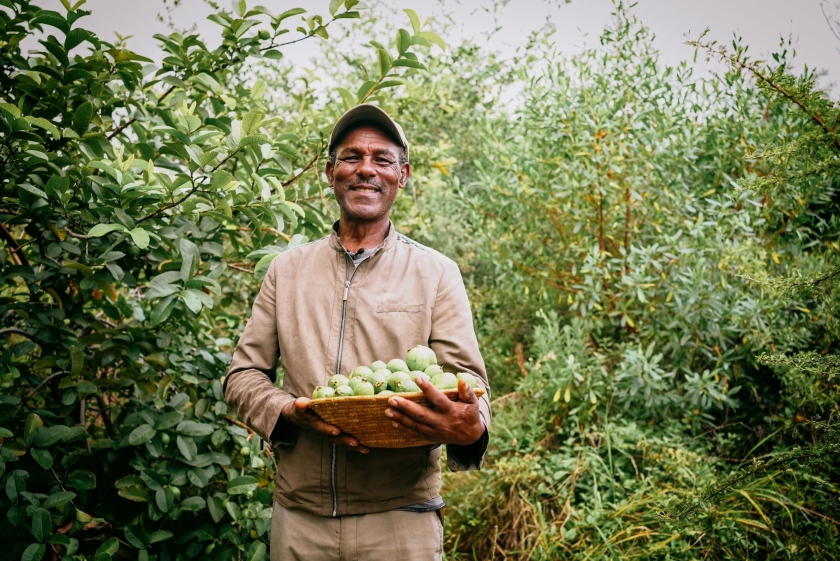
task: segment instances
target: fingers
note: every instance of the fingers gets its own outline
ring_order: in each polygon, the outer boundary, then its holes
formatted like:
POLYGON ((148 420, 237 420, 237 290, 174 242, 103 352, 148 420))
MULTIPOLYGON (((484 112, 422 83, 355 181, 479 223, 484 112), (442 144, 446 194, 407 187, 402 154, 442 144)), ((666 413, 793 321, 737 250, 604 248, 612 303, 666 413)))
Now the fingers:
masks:
POLYGON ((385 412, 386 417, 390 418, 395 428, 407 428, 414 433, 424 437, 428 437, 430 433, 434 433, 434 429, 423 422, 423 419, 419 420, 393 408, 388 408, 385 412))
POLYGON ((417 384, 426 397, 434 407, 437 410, 446 411, 452 404, 451 400, 442 392, 429 381, 419 376, 415 379, 417 384))
POLYGON ((476 396, 473 388, 470 384, 463 380, 458 380, 458 388, 460 400, 461 402, 469 404, 478 404, 478 399, 476 396))
POLYGON ((351 436, 343 433, 341 436, 330 438, 331 442, 357 452, 365 454, 369 452, 369 448, 361 444, 358 440, 351 436))

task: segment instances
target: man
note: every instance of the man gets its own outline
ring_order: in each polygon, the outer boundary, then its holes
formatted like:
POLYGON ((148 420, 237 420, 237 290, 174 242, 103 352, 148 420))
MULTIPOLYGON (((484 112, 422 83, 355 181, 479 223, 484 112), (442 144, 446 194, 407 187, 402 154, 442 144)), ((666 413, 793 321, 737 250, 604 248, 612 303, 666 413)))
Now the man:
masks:
POLYGON ((468 299, 458 267, 450 259, 397 233, 388 217, 395 198, 410 177, 409 145, 400 126, 375 105, 359 105, 340 118, 331 135, 326 175, 342 212, 329 237, 288 250, 271 263, 226 377, 226 397, 240 417, 277 450, 278 460, 271 540, 271 561, 359 559, 375 561, 381 559, 422 560, 441 559, 443 502, 440 497, 440 445, 397 449, 369 449, 307 409, 312 390, 337 372, 347 374, 356 366, 399 357, 418 344, 431 346, 445 371, 474 373, 487 392, 479 401, 468 384, 459 381, 460 402, 452 402, 424 379, 415 380, 434 406, 432 410, 396 396, 390 398, 385 415, 406 434, 420 434, 447 447, 449 467, 454 470, 479 469, 486 448, 490 418, 488 381, 474 332, 468 299), (273 385, 278 359, 286 372, 282 391, 273 385))

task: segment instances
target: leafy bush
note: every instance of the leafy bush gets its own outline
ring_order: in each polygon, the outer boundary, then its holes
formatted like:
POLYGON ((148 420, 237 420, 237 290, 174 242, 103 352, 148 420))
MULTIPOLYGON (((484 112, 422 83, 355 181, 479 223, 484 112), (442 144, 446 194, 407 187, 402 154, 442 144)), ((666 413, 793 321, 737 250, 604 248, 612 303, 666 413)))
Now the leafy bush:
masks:
MULTIPOLYGON (((343 106, 318 107, 313 96, 299 95, 290 73, 279 61, 286 43, 313 37, 326 38, 337 20, 359 18, 355 0, 332 0, 329 19, 295 8, 278 15, 239 0, 231 11, 218 11, 209 18, 220 26, 222 44, 211 51, 196 34, 178 33, 158 37, 166 54, 161 66, 79 26, 83 2, 62 1, 65 12, 43 10, 27 0, 13 0, 0 6, 2 174, 0 281, 0 313, 4 317, 0 407, 0 482, 6 491, 0 502, 6 523, 0 525, 4 556, 25 561, 60 558, 107 560, 116 555, 148 559, 265 559, 270 522, 274 458, 250 429, 230 415, 223 397, 223 376, 246 310, 273 255, 329 230, 330 201, 319 174, 330 126, 343 106), (24 56, 21 43, 42 30, 36 51, 24 56), (297 21, 297 38, 284 41, 297 21), (271 74, 272 92, 260 75, 271 74)), ((398 30, 393 49, 375 43, 376 64, 354 94, 339 88, 345 107, 379 99, 407 74, 424 67, 415 50, 443 42, 408 9, 411 30, 398 30)))

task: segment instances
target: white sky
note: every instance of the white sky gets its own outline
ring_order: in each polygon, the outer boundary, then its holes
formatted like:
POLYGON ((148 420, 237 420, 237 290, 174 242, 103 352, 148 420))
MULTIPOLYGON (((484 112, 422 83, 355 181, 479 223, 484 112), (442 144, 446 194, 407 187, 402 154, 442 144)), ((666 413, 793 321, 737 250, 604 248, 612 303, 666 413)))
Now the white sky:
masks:
MULTIPOLYGON (((685 34, 695 37, 708 27, 712 38, 730 42, 734 32, 741 36, 754 56, 765 57, 778 47, 780 36, 792 36, 797 50, 797 63, 824 69, 829 74, 820 83, 837 93, 840 80, 840 40, 834 37, 820 10, 820 0, 639 0, 634 12, 656 35, 656 44, 665 62, 674 63, 693 58, 693 49, 685 44, 685 34)), ((571 55, 585 46, 597 46, 599 33, 609 21, 613 6, 611 0, 574 0, 569 5, 557 0, 510 0, 499 12, 495 19, 502 28, 487 42, 487 33, 494 28, 494 17, 484 8, 492 3, 475 0, 444 0, 437 2, 414 0, 391 0, 386 3, 395 10, 410 7, 423 19, 429 15, 450 12, 458 23, 444 39, 451 44, 472 38, 502 52, 511 52, 526 41, 530 31, 541 28, 549 19, 557 29, 554 39, 560 49, 571 55)), ((84 8, 94 12, 76 24, 93 30, 105 39, 114 39, 114 32, 134 36, 127 42, 131 49, 150 58, 160 58, 153 33, 168 33, 166 25, 158 21, 157 14, 164 10, 161 0, 88 0, 84 8)), ((211 46, 218 36, 216 24, 205 20, 211 9, 201 0, 185 0, 173 13, 178 27, 186 28, 194 25, 211 46)), ((275 13, 297 6, 305 6, 313 13, 327 14, 328 0, 250 0, 249 5, 262 4, 275 13)), ((303 62, 316 52, 314 39, 284 48, 285 58, 303 62)), ((40 0, 39 6, 63 11, 58 0, 40 0)), ((829 0, 825 5, 827 12, 840 11, 840 0, 829 0)), ((698 56, 697 67, 701 73, 715 67, 698 56)), ((344 20, 341 24, 352 25, 353 20, 344 20)), ((402 23, 408 28, 407 17, 402 23)), ((230 0, 220 0, 226 6, 230 0)))

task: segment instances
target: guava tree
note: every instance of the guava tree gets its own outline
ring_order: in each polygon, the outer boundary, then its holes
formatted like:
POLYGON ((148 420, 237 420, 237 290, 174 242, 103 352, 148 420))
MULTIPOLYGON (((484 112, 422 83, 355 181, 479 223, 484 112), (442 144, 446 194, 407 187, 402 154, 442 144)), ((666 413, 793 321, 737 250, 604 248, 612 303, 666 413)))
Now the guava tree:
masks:
POLYGON ((241 0, 209 17, 219 26, 221 44, 211 50, 196 33, 157 35, 165 54, 160 64, 83 29, 84 1, 62 0, 63 12, 45 10, 28 0, 1 0, 0 5, 0 277, 0 474, 3 554, 26 561, 63 558, 107 560, 116 555, 144 559, 265 558, 270 517, 273 457, 256 436, 229 413, 222 394, 222 378, 263 269, 275 254, 328 230, 330 193, 320 178, 329 126, 344 109, 359 102, 379 100, 407 74, 423 67, 415 49, 444 43, 409 9, 410 29, 400 29, 389 44, 371 43, 377 57, 360 83, 344 83, 341 104, 322 106, 311 90, 299 88, 281 57, 286 44, 314 37, 326 39, 339 20, 360 18, 356 0, 331 0, 328 16, 309 15, 300 7, 277 14, 241 0), (20 44, 29 37, 38 38, 35 50, 24 54, 20 44))

